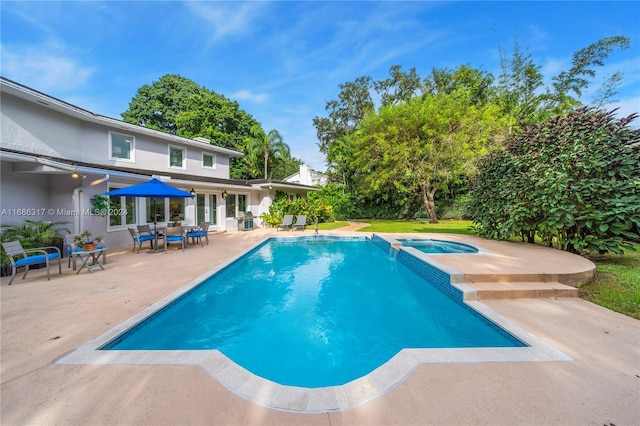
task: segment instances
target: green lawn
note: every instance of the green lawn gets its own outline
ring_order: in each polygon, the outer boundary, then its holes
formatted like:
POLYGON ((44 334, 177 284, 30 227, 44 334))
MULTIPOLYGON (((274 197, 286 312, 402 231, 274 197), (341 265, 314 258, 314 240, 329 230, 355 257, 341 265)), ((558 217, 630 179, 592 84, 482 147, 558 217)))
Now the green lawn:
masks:
POLYGON ((466 234, 475 234, 470 228, 472 221, 441 220, 438 224, 433 224, 428 221, 406 220, 386 220, 368 219, 366 220, 358 220, 356 221, 369 223, 369 226, 359 229, 360 232, 378 232, 401 233, 443 233, 466 234))
POLYGON ((318 229, 321 230, 331 230, 346 226, 349 223, 340 221, 334 221, 336 222, 331 222, 319 223, 318 225, 318 229))
MULTIPOLYGON (((612 310, 640 320, 640 244, 636 244, 636 252, 627 252, 623 256, 612 254, 592 256, 589 258, 597 265, 597 276, 595 281, 580 287, 580 297, 612 310)), ((475 234, 470 228, 472 221, 460 221, 444 220, 437 224, 432 224, 427 221, 360 219, 358 219, 357 222, 365 222, 371 225, 359 229, 362 232, 417 233, 438 233, 475 234)), ((319 229, 324 230, 335 229, 347 225, 346 222, 321 223, 319 229)))
POLYGON ((623 256, 612 254, 593 256, 589 258, 597 264, 597 276, 595 281, 580 287, 580 297, 612 310, 640 320, 640 244, 635 244, 637 252, 627 252, 623 256))

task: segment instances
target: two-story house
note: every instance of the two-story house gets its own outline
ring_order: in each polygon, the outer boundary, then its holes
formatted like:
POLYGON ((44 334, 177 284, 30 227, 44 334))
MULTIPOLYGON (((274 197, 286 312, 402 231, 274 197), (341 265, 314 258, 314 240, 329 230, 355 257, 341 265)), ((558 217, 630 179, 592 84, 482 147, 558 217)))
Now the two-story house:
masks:
POLYGON ((155 217, 158 223, 178 221, 189 224, 210 221, 212 230, 238 230, 236 218, 249 210, 256 217, 266 212, 277 189, 296 196, 305 196, 313 187, 296 183, 268 180, 243 180, 229 179, 229 164, 232 157, 241 156, 240 152, 219 147, 202 138, 189 139, 150 129, 93 113, 0 76, 0 206, 2 222, 20 222, 25 219, 69 222, 67 228, 76 233, 89 228, 93 234, 103 234, 108 246, 114 248, 132 244, 127 228, 140 224, 152 223, 155 217), (92 214, 95 196, 111 190, 147 181, 155 176, 171 185, 194 194, 193 199, 166 199, 156 201, 154 212, 150 198, 111 197, 109 210, 106 216, 92 214))

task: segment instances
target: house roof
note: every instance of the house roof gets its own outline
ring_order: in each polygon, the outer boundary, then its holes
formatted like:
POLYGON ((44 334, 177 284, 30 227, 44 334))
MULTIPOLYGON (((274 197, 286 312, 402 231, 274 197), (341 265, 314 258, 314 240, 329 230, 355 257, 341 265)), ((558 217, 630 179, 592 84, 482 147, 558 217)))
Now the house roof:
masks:
POLYGON ((269 179, 250 180, 240 179, 228 179, 198 176, 189 174, 168 172, 160 175, 155 170, 125 168, 114 166, 109 166, 41 155, 4 148, 0 148, 0 157, 9 161, 35 162, 48 165, 68 172, 75 171, 82 173, 96 173, 105 174, 114 172, 125 178, 144 180, 153 177, 168 178, 176 182, 192 185, 202 184, 208 186, 217 186, 230 189, 265 189, 272 187, 285 189, 312 190, 319 190, 315 187, 269 179))
POLYGON ((236 157, 244 155, 240 152, 210 144, 203 138, 190 139, 157 130, 151 129, 98 114, 92 112, 28 87, 16 82, 0 76, 0 87, 3 92, 58 112, 65 115, 88 122, 96 123, 118 129, 144 134, 172 142, 208 150, 214 152, 222 153, 231 157, 236 157))

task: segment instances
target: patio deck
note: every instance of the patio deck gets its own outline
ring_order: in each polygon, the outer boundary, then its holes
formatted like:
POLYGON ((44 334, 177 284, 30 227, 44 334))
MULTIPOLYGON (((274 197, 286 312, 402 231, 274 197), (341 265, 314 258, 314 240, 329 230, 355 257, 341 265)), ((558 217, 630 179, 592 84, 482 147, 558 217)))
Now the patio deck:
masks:
MULTIPOLYGON (((32 271, 25 281, 18 277, 10 288, 3 277, 1 289, 1 421, 2 425, 118 424, 456 424, 640 424, 640 322, 576 298, 483 300, 484 304, 559 349, 574 360, 567 362, 527 362, 420 365, 407 379, 385 395, 359 407, 345 411, 316 414, 298 414, 270 409, 243 399, 229 391, 198 366, 62 365, 55 361, 207 271, 237 255, 268 235, 283 235, 272 230, 259 229, 251 232, 217 234, 210 237, 211 245, 178 251, 134 254, 128 249, 110 251, 105 271, 75 275, 68 269, 46 281, 41 271, 32 271)), ((505 274, 581 274, 590 266, 577 257, 567 257, 549 249, 480 240, 491 253, 457 262, 453 256, 443 255, 436 260, 484 283, 517 285, 516 277, 504 282, 505 274)), ((349 229, 322 232, 322 234, 349 234, 349 229)), ((479 242, 471 236, 454 237, 479 242)))

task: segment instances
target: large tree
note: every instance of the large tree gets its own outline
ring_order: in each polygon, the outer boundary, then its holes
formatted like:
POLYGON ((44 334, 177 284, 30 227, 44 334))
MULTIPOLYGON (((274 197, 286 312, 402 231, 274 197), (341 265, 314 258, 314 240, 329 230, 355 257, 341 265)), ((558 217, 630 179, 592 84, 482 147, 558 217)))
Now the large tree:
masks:
POLYGON ((384 196, 379 190, 393 188, 397 191, 420 197, 433 223, 438 223, 435 207, 435 193, 444 184, 472 166, 474 159, 485 153, 502 133, 504 129, 504 123, 496 106, 473 106, 470 90, 460 89, 447 94, 427 95, 398 104, 380 108, 378 113, 371 112, 359 123, 358 130, 350 136, 352 147, 357 154, 353 159, 352 164, 358 172, 361 179, 360 189, 369 196, 384 196))
MULTIPOLYGON (((207 89, 186 78, 176 75, 165 75, 151 85, 145 85, 140 88, 130 103, 129 109, 121 114, 125 121, 189 138, 204 137, 210 140, 212 144, 245 153, 247 141, 254 138, 256 132, 264 134, 261 125, 249 114, 240 108, 238 102, 229 99, 222 95, 207 89)), ((230 174, 232 178, 248 179, 261 175, 261 167, 256 169, 255 162, 247 156, 232 158, 230 174)), ((285 173, 296 167, 300 162, 289 155, 280 169, 285 173)))
MULTIPOLYGON (((604 66, 604 62, 614 51, 628 49, 630 38, 619 36, 604 38, 574 53, 572 57, 571 67, 551 77, 551 85, 546 87, 540 66, 535 63, 530 54, 515 41, 511 58, 501 50, 501 71, 496 89, 496 102, 501 105, 505 113, 512 115, 515 119, 514 132, 525 126, 540 122, 553 115, 565 114, 585 103, 580 98, 596 75, 596 67, 604 66)), ((605 89, 596 101, 600 105, 606 104, 615 92, 615 85, 621 82, 621 73, 617 72, 605 81, 605 89)))
POLYGON ((129 104, 129 109, 121 114, 124 121, 173 134, 177 134, 176 118, 180 113, 192 109, 191 95, 200 94, 204 89, 191 80, 174 74, 166 74, 150 85, 144 85, 139 88, 129 104))

